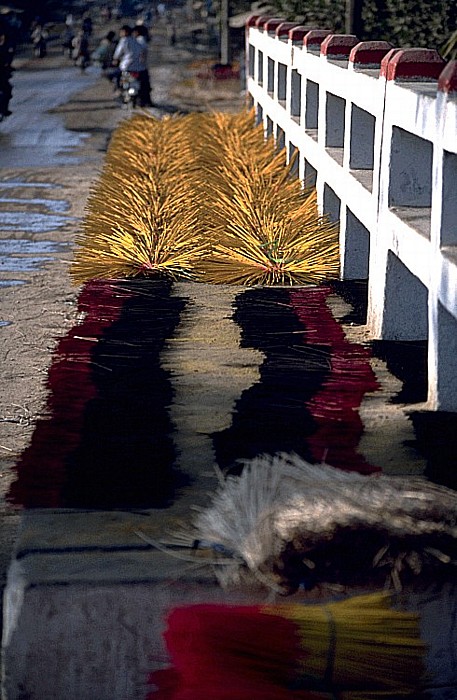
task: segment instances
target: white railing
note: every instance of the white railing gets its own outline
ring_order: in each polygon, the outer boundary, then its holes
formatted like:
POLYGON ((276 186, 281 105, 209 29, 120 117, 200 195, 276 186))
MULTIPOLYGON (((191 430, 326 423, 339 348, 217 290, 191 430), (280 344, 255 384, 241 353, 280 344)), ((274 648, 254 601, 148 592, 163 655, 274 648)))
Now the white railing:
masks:
POLYGON ((394 49, 385 42, 361 42, 353 35, 334 35, 324 30, 310 30, 276 18, 250 17, 246 33, 247 89, 259 122, 263 122, 266 134, 273 134, 278 146, 285 146, 288 159, 298 149, 298 176, 317 189, 319 210, 340 224, 341 279, 368 279, 368 329, 372 338, 428 341, 428 408, 457 412, 457 61, 446 64, 436 51, 427 49, 394 49))

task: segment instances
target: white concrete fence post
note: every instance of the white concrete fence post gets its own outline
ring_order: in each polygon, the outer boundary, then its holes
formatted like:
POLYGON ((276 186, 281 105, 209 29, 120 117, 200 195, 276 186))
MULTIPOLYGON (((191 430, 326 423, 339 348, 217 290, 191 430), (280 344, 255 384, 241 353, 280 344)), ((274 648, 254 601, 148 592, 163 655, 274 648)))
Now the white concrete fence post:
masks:
POLYGON ((434 153, 432 178, 433 182, 431 212, 431 237, 433 256, 430 274, 435 283, 430 286, 429 311, 429 349, 428 360, 429 404, 435 409, 455 411, 457 391, 457 323, 456 319, 457 293, 457 151, 456 143, 457 125, 457 61, 450 61, 439 77, 436 104, 437 129, 434 153))
POLYGON ((286 146, 286 160, 298 153, 298 175, 305 185, 316 186, 319 211, 340 224, 340 275, 342 279, 368 279, 368 327, 372 338, 399 340, 428 340, 428 407, 457 412, 457 198, 454 193, 457 180, 457 97, 455 61, 447 65, 434 49, 399 49, 380 41, 362 42, 354 35, 336 35, 325 29, 310 29, 276 18, 258 16, 247 21, 247 55, 251 64, 262 65, 263 79, 259 78, 259 70, 248 70, 247 89, 266 135, 274 135, 278 147, 286 146))
POLYGON ((428 289, 430 278, 430 226, 433 144, 436 132, 436 81, 445 63, 434 50, 407 49, 390 52, 383 60, 379 80, 385 83, 384 111, 380 163, 379 203, 377 229, 373 241, 375 245, 369 303, 369 324, 374 337, 396 340, 425 340, 428 336, 428 289))

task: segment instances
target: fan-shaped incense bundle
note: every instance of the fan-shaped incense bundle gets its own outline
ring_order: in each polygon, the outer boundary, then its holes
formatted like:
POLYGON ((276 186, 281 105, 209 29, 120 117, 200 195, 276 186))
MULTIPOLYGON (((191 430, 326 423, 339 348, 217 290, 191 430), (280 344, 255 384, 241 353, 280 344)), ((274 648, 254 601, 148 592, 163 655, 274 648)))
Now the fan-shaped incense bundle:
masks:
POLYGON ((196 266, 208 247, 208 241, 199 223, 199 209, 201 204, 195 197, 192 183, 194 163, 191 139, 186 124, 186 117, 155 119, 145 114, 139 114, 124 122, 116 131, 111 142, 103 171, 89 197, 83 231, 77 240, 78 247, 71 272, 75 281, 80 282, 94 278, 132 277, 141 274, 164 274, 171 277, 194 277, 196 266))
POLYGON ((417 614, 392 610, 390 597, 383 594, 372 594, 320 605, 287 604, 244 606, 216 605, 197 605, 175 608, 168 616, 165 639, 173 667, 153 674, 151 679, 158 689, 148 697, 152 700, 276 700, 307 699, 372 700, 379 698, 415 697, 423 682, 423 663, 424 645, 420 638, 417 614))
POLYGON ((318 215, 315 190, 303 190, 301 183, 292 172, 293 160, 286 167, 284 151, 275 151, 272 139, 264 140, 262 126, 248 126, 252 116, 248 113, 241 116, 225 114, 214 115, 202 124, 202 152, 200 157, 211 200, 210 218, 206 225, 212 234, 213 245, 211 255, 203 260, 206 281, 242 284, 292 284, 315 283, 338 275, 339 265, 337 227, 318 215))

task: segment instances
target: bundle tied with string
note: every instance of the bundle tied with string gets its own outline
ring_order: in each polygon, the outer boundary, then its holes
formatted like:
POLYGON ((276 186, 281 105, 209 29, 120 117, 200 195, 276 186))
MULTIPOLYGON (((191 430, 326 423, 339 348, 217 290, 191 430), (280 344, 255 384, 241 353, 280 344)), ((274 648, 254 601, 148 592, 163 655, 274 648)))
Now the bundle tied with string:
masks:
POLYGON ((457 559, 457 494, 452 490, 433 484, 422 478, 391 476, 379 474, 369 476, 340 470, 325 464, 309 464, 296 455, 279 454, 273 457, 264 455, 245 462, 240 477, 230 476, 222 480, 209 505, 198 513, 193 522, 166 538, 164 545, 187 548, 198 547, 212 553, 211 562, 222 585, 232 585, 252 579, 282 594, 294 592, 301 584, 309 588, 321 583, 352 585, 386 584, 400 590, 404 581, 439 577, 454 578, 457 559))
POLYGON ((156 688, 148 697, 152 700, 272 700, 331 700, 372 700, 383 698, 417 697, 424 682, 424 645, 420 638, 417 614, 392 609, 390 596, 384 594, 370 594, 321 605, 288 604, 243 606, 202 604, 175 608, 168 614, 166 631, 164 635, 172 666, 152 674, 150 681, 156 688))

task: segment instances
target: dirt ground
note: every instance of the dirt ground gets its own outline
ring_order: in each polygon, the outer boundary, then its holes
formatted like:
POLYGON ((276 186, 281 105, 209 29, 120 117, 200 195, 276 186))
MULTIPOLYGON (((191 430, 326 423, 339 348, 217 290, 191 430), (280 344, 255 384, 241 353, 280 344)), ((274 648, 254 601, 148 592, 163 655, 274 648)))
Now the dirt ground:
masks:
MULTIPOLYGON (((54 255, 51 264, 27 273, 27 284, 2 288, 0 319, 10 324, 1 328, 0 477, 0 515, 3 533, 0 545, 0 580, 3 584, 20 514, 4 501, 13 476, 14 463, 31 439, 36 421, 45 409, 47 373, 57 342, 78 319, 77 306, 78 287, 72 286, 68 271, 72 255, 71 246, 80 227, 90 187, 100 171, 110 135, 125 113, 113 99, 112 88, 102 77, 89 88, 55 110, 64 120, 67 129, 88 134, 75 153, 82 159, 79 164, 42 168, 0 169, 0 180, 42 183, 56 186, 51 195, 69 203, 68 221, 61 227, 46 235, 46 239, 69 245, 54 255)), ((185 426, 180 435, 181 449, 192 447, 189 467, 197 464, 208 447, 202 435, 225 427, 234 400, 241 388, 256 380, 260 358, 254 350, 245 350, 232 362, 234 348, 238 345, 237 330, 226 319, 237 288, 217 288, 180 284, 175 292, 192 299, 191 317, 185 332, 200 338, 206 333, 204 345, 218 350, 204 368, 209 377, 217 377, 220 363, 228 367, 223 379, 215 382, 193 379, 192 368, 197 362, 201 366, 202 348, 200 343, 191 355, 182 350, 186 343, 167 357, 167 361, 182 369, 176 390, 186 396, 186 403, 177 401, 179 416, 173 416, 185 426), (224 394, 224 405, 217 413, 214 409, 224 394), (198 410, 200 431, 194 430, 198 410)), ((218 82, 195 77, 205 68, 208 53, 191 44, 183 34, 172 47, 166 30, 154 32, 151 50, 151 65, 153 112, 157 117, 177 111, 213 110, 236 111, 244 107, 245 101, 239 80, 218 82)), ((361 448, 365 455, 390 472, 422 473, 425 464, 416 452, 403 444, 414 437, 402 404, 391 404, 390 400, 402 386, 387 370, 385 363, 375 359, 373 365, 382 389, 366 400, 361 410, 366 429, 361 448)), ((49 69, 69 64, 57 44, 42 61, 49 69)), ((358 342, 365 340, 365 328, 348 325, 346 329, 350 338, 358 342)), ((340 298, 334 297, 334 313, 342 318, 349 308, 340 298)), ((22 62, 21 70, 31 70, 36 64, 36 59, 22 62)), ((17 275, 0 271, 0 280, 15 279, 17 275)), ((40 236, 31 232, 28 236, 30 240, 39 240, 40 236)), ((7 192, 9 197, 20 194, 20 189, 7 192)), ((15 203, 16 211, 22 211, 25 205, 15 203)))

